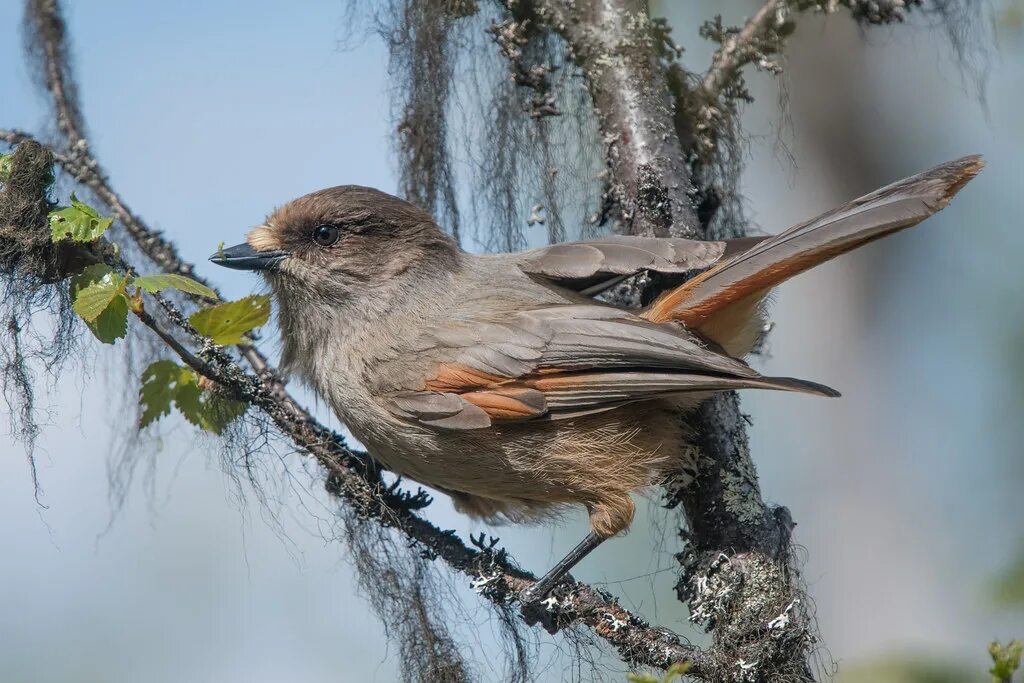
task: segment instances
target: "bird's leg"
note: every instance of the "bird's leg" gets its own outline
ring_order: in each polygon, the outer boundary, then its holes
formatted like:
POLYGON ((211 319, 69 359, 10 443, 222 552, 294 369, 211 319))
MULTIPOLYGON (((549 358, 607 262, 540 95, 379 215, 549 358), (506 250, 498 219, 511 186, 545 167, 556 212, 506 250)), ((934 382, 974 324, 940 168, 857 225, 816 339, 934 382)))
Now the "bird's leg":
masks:
POLYGON ((606 538, 591 531, 584 539, 551 569, 534 584, 520 594, 520 602, 525 606, 538 602, 577 564, 602 543, 606 538))

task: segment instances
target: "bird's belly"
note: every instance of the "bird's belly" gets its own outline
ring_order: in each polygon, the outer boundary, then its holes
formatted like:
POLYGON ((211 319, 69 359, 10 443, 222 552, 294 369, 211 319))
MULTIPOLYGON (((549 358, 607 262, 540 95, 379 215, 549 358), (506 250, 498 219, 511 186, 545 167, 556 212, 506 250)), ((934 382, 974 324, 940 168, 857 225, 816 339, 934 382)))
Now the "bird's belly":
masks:
POLYGON ((393 471, 430 486, 498 500, 517 500, 556 503, 586 502, 607 491, 636 491, 660 480, 666 473, 693 473, 692 452, 684 446, 684 428, 677 409, 666 403, 648 402, 575 419, 496 423, 490 428, 474 430, 440 430, 397 423, 392 419, 349 424, 350 429, 376 459, 393 471))

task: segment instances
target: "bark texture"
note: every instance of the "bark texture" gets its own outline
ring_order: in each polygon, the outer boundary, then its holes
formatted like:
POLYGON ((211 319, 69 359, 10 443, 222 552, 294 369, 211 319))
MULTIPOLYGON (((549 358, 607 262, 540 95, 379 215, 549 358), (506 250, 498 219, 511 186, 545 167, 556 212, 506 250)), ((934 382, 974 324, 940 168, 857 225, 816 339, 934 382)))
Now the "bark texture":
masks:
POLYGON ((675 133, 672 95, 668 87, 662 57, 666 50, 666 33, 650 19, 646 0, 542 0, 532 4, 509 2, 513 9, 531 8, 537 20, 564 38, 568 45, 570 56, 585 75, 597 116, 609 174, 606 195, 614 204, 623 224, 623 231, 635 235, 695 237, 700 234, 685 153, 675 133))

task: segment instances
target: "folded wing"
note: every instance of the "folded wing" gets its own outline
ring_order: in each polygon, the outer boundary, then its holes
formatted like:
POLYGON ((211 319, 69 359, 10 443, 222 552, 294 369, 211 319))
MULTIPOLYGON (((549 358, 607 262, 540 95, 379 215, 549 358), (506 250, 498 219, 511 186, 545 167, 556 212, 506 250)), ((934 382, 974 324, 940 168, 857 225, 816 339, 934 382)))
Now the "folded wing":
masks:
POLYGON ((766 237, 752 237, 726 241, 701 241, 676 238, 657 238, 626 236, 609 236, 598 240, 557 244, 523 253, 519 265, 522 271, 533 276, 538 276, 575 291, 596 294, 625 277, 644 271, 650 271, 668 274, 681 274, 708 268, 720 260, 750 248, 766 237))
POLYGON ((711 348, 679 326, 649 323, 625 311, 606 306, 573 304, 525 311, 501 320, 451 320, 442 327, 422 330, 416 342, 416 358, 400 380, 380 390, 394 415, 427 425, 451 429, 480 429, 502 422, 541 419, 563 419, 612 409, 625 404, 695 392, 703 393, 743 388, 767 388, 834 396, 834 390, 812 383, 786 378, 763 377, 746 364, 711 348))

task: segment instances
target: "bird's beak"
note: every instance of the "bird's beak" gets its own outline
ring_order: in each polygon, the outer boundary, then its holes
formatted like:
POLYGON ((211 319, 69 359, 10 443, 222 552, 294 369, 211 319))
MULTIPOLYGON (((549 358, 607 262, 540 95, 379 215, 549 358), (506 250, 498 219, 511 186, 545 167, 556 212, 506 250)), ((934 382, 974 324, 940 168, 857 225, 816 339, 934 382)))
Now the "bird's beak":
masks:
POLYGON ((209 257, 210 261, 218 265, 234 269, 245 270, 271 270, 290 254, 281 250, 267 251, 257 251, 245 243, 225 249, 221 249, 209 257))

